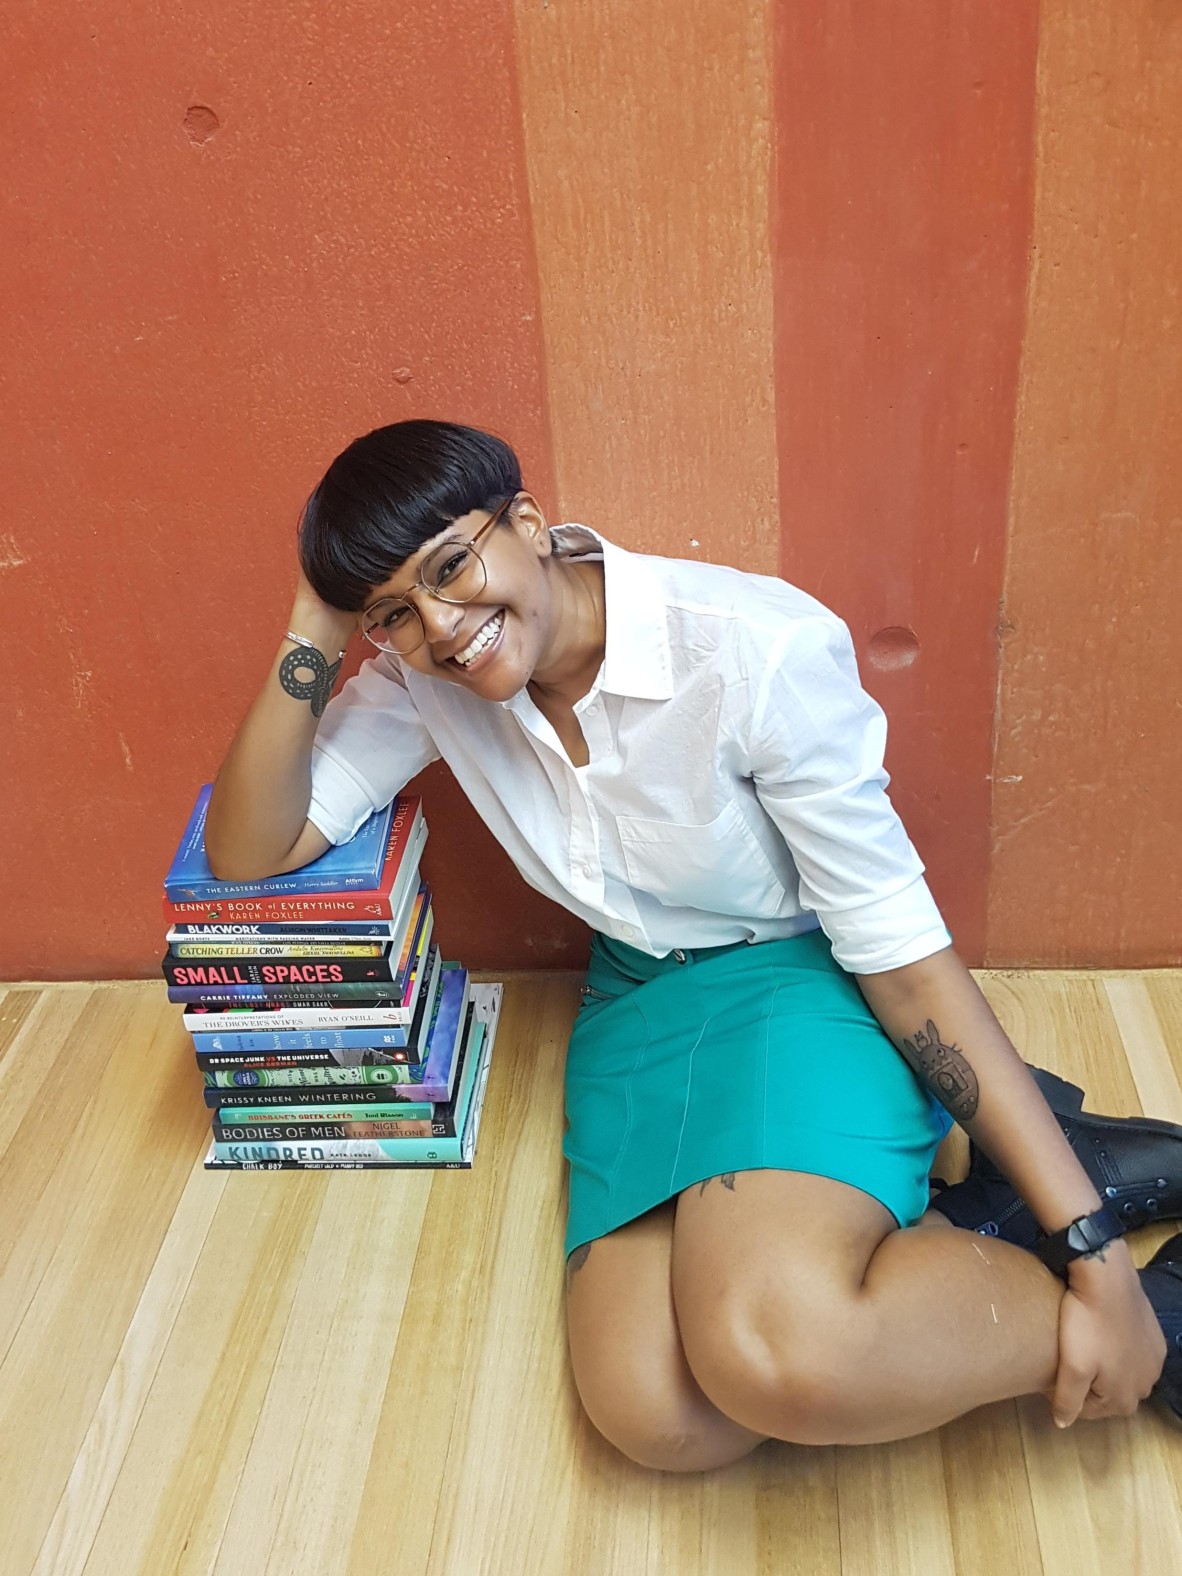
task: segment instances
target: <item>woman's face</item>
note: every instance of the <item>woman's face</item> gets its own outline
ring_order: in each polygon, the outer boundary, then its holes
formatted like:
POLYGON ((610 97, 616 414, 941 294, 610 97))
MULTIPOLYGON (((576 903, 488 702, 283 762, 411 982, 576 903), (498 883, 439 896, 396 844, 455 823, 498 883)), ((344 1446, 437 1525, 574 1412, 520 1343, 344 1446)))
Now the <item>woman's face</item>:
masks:
POLYGON ((449 542, 469 542, 490 517, 485 511, 473 511, 427 542, 383 584, 372 590, 366 607, 385 597, 408 597, 422 621, 425 636, 417 648, 401 657, 405 664, 426 676, 451 682, 489 701, 507 700, 524 688, 544 658, 552 640, 551 588, 545 564, 551 549, 549 534, 535 500, 521 493, 511 512, 482 536, 476 548, 485 564, 488 582, 473 601, 456 605, 435 598, 418 584, 421 565, 434 550, 449 542))

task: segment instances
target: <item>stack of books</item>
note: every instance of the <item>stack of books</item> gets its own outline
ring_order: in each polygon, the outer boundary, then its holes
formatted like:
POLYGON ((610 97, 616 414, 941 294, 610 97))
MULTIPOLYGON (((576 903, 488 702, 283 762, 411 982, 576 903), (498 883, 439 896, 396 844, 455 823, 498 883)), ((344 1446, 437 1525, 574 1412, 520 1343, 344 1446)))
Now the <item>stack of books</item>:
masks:
POLYGON ((298 870, 249 884, 214 879, 205 854, 204 831, 211 785, 203 786, 165 881, 164 902, 168 949, 162 964, 170 1000, 182 1005, 212 1117, 212 1139, 204 1163, 208 1169, 353 1169, 417 1166, 468 1169, 473 1160, 503 991, 501 983, 474 984, 460 964, 442 961, 433 939, 434 918, 430 889, 420 876, 420 860, 427 833, 419 798, 405 795, 367 821, 352 839, 298 870))

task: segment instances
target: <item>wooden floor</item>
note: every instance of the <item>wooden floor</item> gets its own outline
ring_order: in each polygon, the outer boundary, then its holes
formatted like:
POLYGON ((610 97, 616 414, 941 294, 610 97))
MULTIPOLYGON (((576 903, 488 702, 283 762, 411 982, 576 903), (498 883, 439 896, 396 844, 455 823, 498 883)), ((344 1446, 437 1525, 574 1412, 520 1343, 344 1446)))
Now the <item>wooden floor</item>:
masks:
MULTIPOLYGON (((570 974, 510 978, 473 1172, 214 1175, 200 1168, 209 1127, 188 1040, 160 984, 0 986, 0 1571, 3 1576, 169 1576, 175 1572, 244 1576, 421 1576, 677 1576, 799 1573, 803 1576, 977 1576, 1169 1576, 1182 1570, 1182 1439, 1153 1414, 1056 1433, 1041 1399, 997 1405, 924 1438, 886 1447, 808 1450, 770 1442, 729 1471, 688 1479, 637 1469, 605 1444, 582 1416, 567 1368, 563 1315, 562 1058, 578 985, 570 974)), ((1083 1081, 1092 1108, 1182 1118, 1182 971, 1133 974, 1011 973, 977 976, 1004 1026, 1026 1056, 1083 1081)), ((1139 1260, 1168 1232, 1136 1238, 1139 1260)))

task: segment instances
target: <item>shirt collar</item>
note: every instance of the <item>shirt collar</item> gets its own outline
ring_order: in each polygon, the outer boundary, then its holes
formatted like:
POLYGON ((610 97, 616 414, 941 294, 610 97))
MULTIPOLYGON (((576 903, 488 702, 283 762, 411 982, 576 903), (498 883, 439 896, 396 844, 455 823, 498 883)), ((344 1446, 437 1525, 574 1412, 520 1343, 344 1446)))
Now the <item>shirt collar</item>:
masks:
POLYGON ((658 700, 671 698, 673 691, 664 591, 648 557, 631 552, 611 542, 591 528, 573 523, 551 528, 552 541, 559 552, 572 555, 602 555, 604 564, 606 633, 601 688, 615 694, 642 699, 658 700))

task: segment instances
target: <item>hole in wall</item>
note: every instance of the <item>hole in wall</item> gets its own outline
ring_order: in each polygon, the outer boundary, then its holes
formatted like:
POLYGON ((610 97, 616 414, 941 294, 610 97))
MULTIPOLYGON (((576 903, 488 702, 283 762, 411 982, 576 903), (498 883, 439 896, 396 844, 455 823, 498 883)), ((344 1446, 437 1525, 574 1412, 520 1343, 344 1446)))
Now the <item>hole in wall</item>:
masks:
POLYGON ((214 111, 205 105, 195 104, 188 108, 183 119, 183 129, 190 142, 197 147, 203 145, 211 139, 220 128, 220 122, 214 111))

